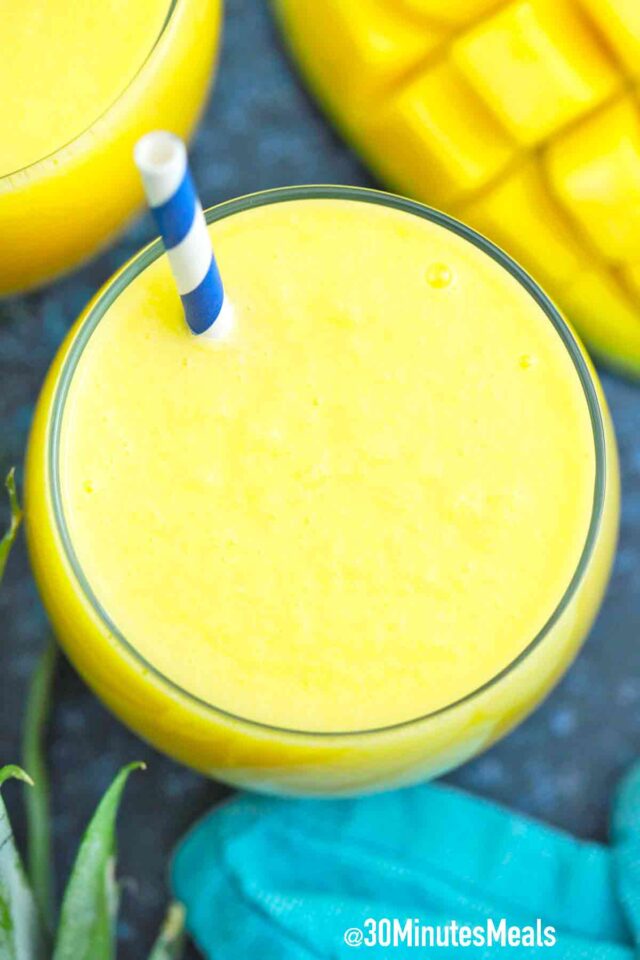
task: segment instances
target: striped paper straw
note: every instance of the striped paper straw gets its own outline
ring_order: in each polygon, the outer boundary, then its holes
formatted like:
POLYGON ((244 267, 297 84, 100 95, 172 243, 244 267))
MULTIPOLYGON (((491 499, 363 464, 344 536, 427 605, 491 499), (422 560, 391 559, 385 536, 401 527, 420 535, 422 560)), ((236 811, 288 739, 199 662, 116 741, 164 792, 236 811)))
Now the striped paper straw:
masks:
POLYGON ((134 157, 140 172, 149 204, 165 246, 189 327, 195 335, 217 336, 221 332, 225 301, 223 286, 215 259, 201 204, 196 193, 188 164, 185 143, 178 137, 166 131, 154 131, 142 137, 135 146, 134 157))

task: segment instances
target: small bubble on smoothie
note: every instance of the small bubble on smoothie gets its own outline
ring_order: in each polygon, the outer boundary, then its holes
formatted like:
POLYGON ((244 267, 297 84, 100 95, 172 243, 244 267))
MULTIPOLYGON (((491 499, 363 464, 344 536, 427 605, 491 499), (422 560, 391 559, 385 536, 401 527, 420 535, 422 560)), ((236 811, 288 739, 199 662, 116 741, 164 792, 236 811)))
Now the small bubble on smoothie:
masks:
POLYGON ((436 289, 442 289, 450 285, 453 279, 453 274, 450 268, 445 263, 437 262, 430 265, 426 272, 426 279, 429 285, 436 289))
POLYGON ((86 480, 83 485, 84 491, 89 494, 93 493, 94 489, 92 482, 88 480, 86 480))
POLYGON ((528 354, 522 354, 519 359, 519 364, 522 369, 528 369, 533 367, 538 363, 537 359, 534 355, 528 354))

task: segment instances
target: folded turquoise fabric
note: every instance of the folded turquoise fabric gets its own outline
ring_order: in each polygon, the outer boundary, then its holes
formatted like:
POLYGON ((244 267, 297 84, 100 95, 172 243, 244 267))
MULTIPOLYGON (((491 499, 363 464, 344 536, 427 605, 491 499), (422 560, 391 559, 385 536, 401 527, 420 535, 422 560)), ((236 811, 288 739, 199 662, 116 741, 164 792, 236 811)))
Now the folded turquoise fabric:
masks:
POLYGON ((510 926, 521 930, 521 941, 505 949, 504 956, 517 959, 548 956, 550 960, 633 960, 640 940, 640 766, 625 779, 614 804, 611 847, 586 842, 448 786, 432 784, 371 797, 335 800, 289 800, 242 794, 198 823, 179 846, 172 867, 173 894, 186 905, 188 929, 207 960, 330 960, 355 956, 390 959, 422 956, 485 958, 499 956, 501 941, 480 942, 491 921, 499 938, 510 926), (451 942, 451 922, 477 930, 479 940, 469 945, 451 942), (542 930, 555 927, 555 947, 542 946, 542 930), (392 940, 407 921, 403 941, 392 940), (429 948, 439 928, 439 949, 429 948))

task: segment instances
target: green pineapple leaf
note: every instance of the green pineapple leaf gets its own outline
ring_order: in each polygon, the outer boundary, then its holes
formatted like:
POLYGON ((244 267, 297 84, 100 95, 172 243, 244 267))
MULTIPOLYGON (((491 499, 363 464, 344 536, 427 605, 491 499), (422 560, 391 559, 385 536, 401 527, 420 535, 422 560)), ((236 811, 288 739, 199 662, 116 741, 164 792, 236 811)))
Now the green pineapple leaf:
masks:
POLYGON ((11 511, 11 518, 9 528, 0 540, 0 581, 1 581, 5 570, 9 554, 18 532, 22 518, 22 512, 18 500, 15 482, 15 469, 12 468, 7 477, 5 483, 8 492, 11 511))
POLYGON ((52 930, 54 922, 54 904, 49 791, 49 779, 44 756, 44 738, 49 714, 53 679, 57 650, 52 640, 43 653, 32 679, 28 694, 22 746, 23 764, 34 778, 34 788, 26 793, 25 803, 28 830, 27 835, 27 859, 29 879, 42 918, 48 929, 52 930))
MULTIPOLYGON (((26 800, 29 872, 34 896, 15 842, 5 805, 0 796, 0 960, 115 960, 115 923, 118 906, 118 890, 115 880, 115 824, 124 787, 131 772, 145 766, 134 762, 121 770, 100 802, 82 840, 63 900, 53 956, 45 927, 53 928, 53 892, 48 774, 44 758, 43 742, 50 705, 56 650, 53 641, 45 651, 37 668, 29 691, 23 743, 23 763, 35 774, 36 784, 22 768, 12 765, 0 768, 0 787, 10 778, 20 779, 31 787, 26 800)), ((172 903, 149 960, 181 960, 184 943, 184 907, 172 903)), ((12 468, 6 480, 11 512, 10 526, 0 540, 0 583, 22 519, 15 483, 15 472, 12 468)))
POLYGON ((121 798, 127 779, 133 770, 143 768, 144 764, 132 763, 121 770, 100 802, 82 840, 63 900, 53 960, 113 960, 115 953, 115 917, 118 905, 117 886, 115 882, 115 823, 121 798))
POLYGON ((180 960, 183 953, 185 941, 185 910, 182 904, 175 902, 170 905, 160 933, 148 960, 180 960))
MULTIPOLYGON (((47 946, 37 907, 29 886, 20 856, 17 850, 7 812, 3 802, 0 797, 0 957, 4 960, 47 960, 47 946)), ((32 785, 30 777, 17 766, 6 766, 0 769, 0 787, 10 778, 16 778, 32 785)))
POLYGON ((17 779, 33 787, 33 780, 23 769, 15 765, 7 765, 0 768, 0 788, 8 779, 17 779))

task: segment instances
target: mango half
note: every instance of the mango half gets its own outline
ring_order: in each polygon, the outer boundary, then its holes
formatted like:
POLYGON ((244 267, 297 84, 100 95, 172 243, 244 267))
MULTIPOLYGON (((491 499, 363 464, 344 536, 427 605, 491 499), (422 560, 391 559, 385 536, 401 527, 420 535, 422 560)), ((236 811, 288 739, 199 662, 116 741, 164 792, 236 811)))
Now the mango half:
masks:
POLYGON ((640 375, 640 0, 321 0, 272 0, 289 45, 308 82, 347 138, 389 188, 450 212, 492 239, 522 264, 554 297, 595 355, 624 372, 640 375))

